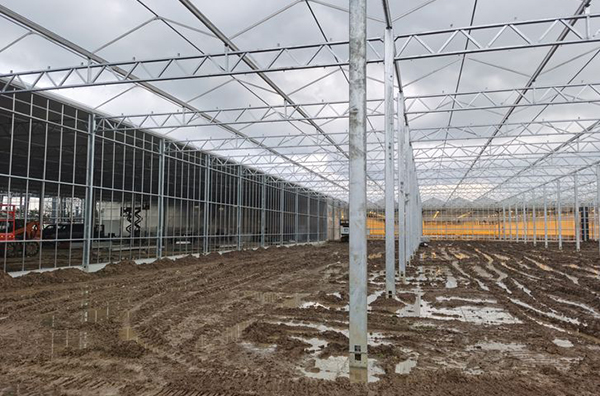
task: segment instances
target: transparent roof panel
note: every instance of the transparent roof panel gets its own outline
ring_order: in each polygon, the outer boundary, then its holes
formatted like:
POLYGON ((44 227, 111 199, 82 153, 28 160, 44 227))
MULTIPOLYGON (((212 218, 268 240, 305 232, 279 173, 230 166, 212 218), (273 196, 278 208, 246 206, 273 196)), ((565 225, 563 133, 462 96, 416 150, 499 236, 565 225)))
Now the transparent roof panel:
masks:
MULTIPOLYGON (((347 0, 264 0, 190 1, 202 16, 196 15, 178 1, 143 0, 43 1, 1 0, 0 75, 21 74, 18 81, 47 90, 67 76, 72 67, 118 62, 91 84, 71 88, 51 89, 53 93, 93 109, 101 116, 125 117, 126 121, 199 148, 310 187, 340 199, 347 199, 348 177, 348 10, 347 0), (235 50, 248 51, 241 59, 235 50), (62 68, 63 72, 42 73, 62 68)), ((597 138, 600 89, 597 73, 600 63, 600 16, 594 3, 588 8, 589 19, 568 19, 585 11, 578 0, 497 1, 487 0, 412 0, 401 2, 389 1, 395 44, 397 71, 394 93, 397 97, 401 80, 413 153, 422 201, 453 203, 458 199, 484 203, 514 200, 546 183, 569 179, 576 172, 582 180, 593 180, 596 162, 600 161, 597 138)), ((387 23, 382 1, 368 1, 368 103, 367 142, 369 199, 374 203, 382 198, 384 174, 383 34, 387 23)))

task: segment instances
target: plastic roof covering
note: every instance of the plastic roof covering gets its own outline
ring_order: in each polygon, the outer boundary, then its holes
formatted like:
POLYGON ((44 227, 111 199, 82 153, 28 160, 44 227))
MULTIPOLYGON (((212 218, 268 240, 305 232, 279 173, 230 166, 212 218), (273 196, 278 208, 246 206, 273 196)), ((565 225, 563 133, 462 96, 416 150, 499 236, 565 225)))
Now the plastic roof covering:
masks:
MULTIPOLYGON (((582 200, 590 200, 595 194, 595 162, 600 160, 597 128, 575 135, 598 119, 598 102, 517 108, 508 119, 509 125, 475 161, 493 131, 489 126, 501 121, 508 108, 414 114, 408 116, 422 202, 456 203, 465 200, 484 203, 539 198, 539 186, 578 170, 582 200), (517 127, 520 122, 563 121, 554 129, 539 123, 526 128, 517 127), (448 126, 455 127, 451 133, 430 131, 448 126)), ((107 60, 119 61, 225 52, 224 45, 178 1, 150 0, 1 0, 0 4, 107 60)), ((348 40, 348 0, 193 0, 194 5, 242 50, 348 40)), ((405 95, 413 96, 524 87, 550 48, 546 47, 399 61, 405 95)), ((395 35, 469 25, 473 16, 473 25, 572 16, 581 3, 577 0, 451 0, 389 1, 395 35)), ((341 199, 347 199, 348 170, 346 157, 330 144, 320 147, 282 144, 279 138, 262 140, 282 154, 304 165, 301 169, 283 159, 266 157, 264 150, 247 145, 237 150, 214 150, 215 153, 341 199)), ((156 86, 200 110, 284 104, 283 99, 256 74, 173 81, 154 82, 156 86)), ((0 74, 79 64, 85 59, 37 34, 26 34, 29 30, 4 17, 0 21, 0 74)), ((135 84, 56 90, 56 94, 110 115, 180 111, 180 107, 135 84)), ((267 73, 270 78, 297 103, 348 101, 347 67, 334 67, 267 73)), ((600 66, 600 43, 560 46, 535 82, 538 87, 575 83, 597 83, 600 66)), ((369 117, 368 128, 377 132, 368 136, 368 198, 373 203, 383 198, 383 117, 369 117)), ((305 121, 244 124, 233 127, 252 137, 315 134, 314 128, 305 121)), ((202 140, 232 137, 231 133, 216 125, 156 131, 177 140, 191 140, 201 148, 202 140)), ((348 118, 315 121, 347 153, 348 118)), ((368 0, 368 37, 382 37, 385 27, 383 6, 380 0, 368 0)), ((368 64, 368 99, 383 99, 383 64, 368 64)), ((497 94, 494 99, 505 104, 515 102, 515 94, 497 94)), ((572 177, 565 177, 562 186, 567 200, 572 189, 572 177)), ((343 106, 326 108, 322 115, 345 111, 343 106)), ((526 32, 541 35, 538 27, 528 27, 526 32)), ((600 11, 600 7, 592 1, 591 12, 600 11)), ((548 185, 549 195, 555 185, 548 185)))

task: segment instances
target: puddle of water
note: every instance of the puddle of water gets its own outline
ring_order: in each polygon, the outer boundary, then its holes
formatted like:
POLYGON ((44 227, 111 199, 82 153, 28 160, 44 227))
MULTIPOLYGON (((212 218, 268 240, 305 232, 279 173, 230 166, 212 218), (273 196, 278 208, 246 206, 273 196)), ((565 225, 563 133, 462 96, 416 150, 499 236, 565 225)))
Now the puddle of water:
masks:
POLYGON ((303 298, 308 296, 310 294, 306 293, 293 293, 293 294, 285 297, 281 305, 285 308, 298 308, 302 306, 303 305, 302 300, 303 298))
POLYGON ((491 280, 493 279, 493 276, 488 272, 481 267, 479 266, 474 266, 473 269, 474 272, 478 275, 484 278, 491 280))
POLYGON ((463 253, 459 252, 451 252, 456 258, 456 259, 460 260, 469 258, 469 256, 463 253))
MULTIPOLYGON (((306 377, 333 381, 340 377, 350 378, 349 359, 347 356, 330 356, 326 359, 314 358, 314 368, 307 370, 301 367, 299 369, 306 377)), ((377 361, 373 359, 368 359, 368 382, 377 382, 380 375, 384 375, 385 371, 378 365, 377 361)))
POLYGON ((314 308, 325 308, 323 309, 329 310, 330 308, 320 303, 316 302, 308 301, 310 302, 305 302, 300 305, 299 308, 303 309, 314 308))
POLYGON ((563 266, 574 269, 577 269, 586 272, 587 272, 589 277, 594 278, 600 277, 600 271, 597 269, 593 267, 588 268, 586 267, 582 267, 576 264, 567 264, 563 266))
POLYGON ((249 342, 242 342, 240 345, 247 349, 260 354, 263 355, 271 354, 275 352, 277 348, 277 344, 271 344, 259 345, 249 342))
POLYGON ((413 317, 426 318, 440 320, 456 320, 481 325, 518 324, 522 322, 502 309, 497 307, 479 307, 467 305, 453 308, 433 308, 429 302, 422 300, 418 293, 415 304, 407 306, 397 311, 396 314, 401 317, 413 317))
POLYGON ((322 340, 318 338, 309 338, 294 336, 290 337, 290 338, 302 341, 307 343, 311 345, 311 347, 307 350, 312 353, 316 353, 320 351, 328 345, 328 341, 322 340))
POLYGON ((554 344, 560 347, 566 348, 570 348, 574 346, 572 342, 568 340, 555 338, 553 341, 554 344))
POLYGON ((529 261, 535 264, 536 266, 545 271, 552 272, 554 272, 554 270, 549 266, 545 264, 539 262, 530 258, 525 256, 524 258, 529 261))
POLYGON ((436 299, 438 301, 462 301, 476 303, 493 304, 497 304, 497 300, 489 299, 485 299, 469 298, 453 296, 451 297, 438 296, 436 299))
MULTIPOLYGON (((509 270, 515 272, 528 278, 534 280, 538 281, 542 279, 541 278, 527 273, 514 268, 503 262, 500 262, 500 265, 509 270)), ((525 266, 523 267, 527 268, 529 267, 525 266)))
MULTIPOLYGON (((320 332, 331 331, 339 333, 349 338, 349 332, 348 328, 341 329, 339 328, 318 324, 307 322, 303 322, 289 321, 285 322, 281 321, 282 322, 271 322, 274 324, 281 324, 293 327, 306 327, 315 329, 320 332)), ((392 345, 394 342, 387 340, 385 334, 377 332, 368 332, 368 345, 371 346, 388 345, 392 345)))
MULTIPOLYGON (((370 305, 375 301, 382 295, 385 293, 385 290, 381 290, 367 296, 367 303, 368 311, 372 311, 370 305)), ((349 303, 342 308, 340 309, 344 311, 349 311, 349 303)))
POLYGON ((509 298, 512 303, 535 312, 539 314, 547 317, 574 324, 579 325, 580 323, 578 319, 566 317, 567 316, 557 314, 553 312, 546 312, 536 308, 519 300, 513 298, 509 298))
POLYGON ((487 268, 494 272, 498 275, 498 277, 497 281, 501 281, 507 278, 508 276, 507 274, 501 271, 491 264, 489 264, 487 268))
POLYGON ((457 279, 454 276, 451 271, 447 266, 445 269, 446 278, 446 282, 445 287, 449 289, 456 288, 458 285, 457 279))
POLYGON ((498 281, 495 283, 509 294, 513 294, 512 293, 508 287, 502 282, 500 281, 498 281))
POLYGON ((446 251, 445 248, 441 248, 440 250, 441 254, 445 260, 450 261, 454 260, 453 259, 446 251))
POLYGON ((487 254, 482 252, 476 248, 474 250, 481 255, 488 261, 488 265, 490 265, 492 264, 494 260, 493 259, 490 255, 487 254))
POLYGON ((369 305, 373 303, 378 298, 382 295, 384 294, 385 290, 380 290, 368 296, 367 297, 367 305, 369 305))
POLYGON ((579 285, 578 278, 568 274, 555 270, 547 265, 539 262, 530 258, 525 256, 524 258, 529 261, 535 264, 536 266, 545 271, 558 273, 566 277, 574 283, 579 285))
POLYGON ((539 325, 555 330, 560 332, 564 333, 568 332, 566 330, 552 324, 541 321, 526 314, 524 314, 528 319, 534 322, 539 325))
POLYGON ((513 283, 521 290, 527 294, 532 298, 535 299, 532 295, 531 292, 532 294, 531 290, 530 290, 520 283, 514 279, 512 279, 513 283))
POLYGON ((565 304, 579 307, 589 312, 594 318, 599 319, 600 317, 600 313, 599 313, 591 307, 585 304, 571 301, 567 300, 554 296, 548 296, 552 299, 558 302, 565 304))
POLYGON ((413 368, 417 366, 417 359, 416 357, 412 357, 395 365, 395 372, 396 374, 405 375, 409 374, 413 368))

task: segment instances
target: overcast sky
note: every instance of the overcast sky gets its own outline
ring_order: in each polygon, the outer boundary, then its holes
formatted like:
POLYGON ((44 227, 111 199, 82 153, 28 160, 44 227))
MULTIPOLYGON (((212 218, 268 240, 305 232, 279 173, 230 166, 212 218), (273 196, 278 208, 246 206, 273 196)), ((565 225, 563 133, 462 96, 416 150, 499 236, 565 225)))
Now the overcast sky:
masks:
MULTIPOLYGON (((198 48, 205 53, 223 53, 223 45, 176 0, 101 0, 0 0, 1 4, 110 61, 116 61, 198 54, 198 48), (193 44, 185 41, 161 21, 153 21, 119 41, 105 46, 115 38, 148 21, 154 16, 144 5, 160 16, 177 22, 176 29, 193 44)), ((243 50, 323 42, 324 38, 312 14, 312 10, 327 40, 348 40, 348 13, 334 7, 348 8, 348 0, 301 1, 265 0, 194 0, 195 5, 243 50), (288 5, 292 6, 267 22, 246 31, 257 22, 288 5)), ((237 78, 253 85, 250 89, 228 77, 155 83, 162 89, 186 101, 199 110, 283 103, 282 99, 254 74, 237 78)), ((549 48, 469 55, 465 57, 458 91, 468 91, 523 87, 549 48)), ((395 35, 469 25, 475 0, 403 0, 390 0, 393 18, 401 17, 394 24, 395 35), (431 4, 410 12, 423 3, 431 4)), ((270 78, 287 93, 298 103, 348 100, 348 86, 343 72, 339 68, 268 74, 270 78), (305 89, 297 90, 319 77, 325 77, 305 89)), ((60 91, 60 94, 94 108, 120 92, 131 90, 98 109, 109 114, 177 111, 176 106, 138 87, 121 85, 60 91)), ((581 3, 577 0, 476 0, 474 25, 572 15, 581 3)), ((403 61, 400 65, 406 95, 411 96, 455 92, 463 57, 453 56, 425 60, 403 61)), ((33 34, 0 53, 0 73, 80 64, 81 58, 33 34)), ((559 48, 537 82, 539 86, 578 82, 597 82, 600 61, 595 57, 600 45, 592 43, 559 48)), ((457 154, 445 145, 446 151, 431 151, 441 142, 422 142, 423 133, 415 131, 412 136, 424 199, 434 196, 445 199, 469 166, 468 162, 452 165, 461 169, 451 174, 446 170, 448 163, 430 159, 432 155, 447 157, 457 154), (426 186, 436 184, 435 190, 426 186)), ((415 129, 449 125, 490 124, 501 120, 507 109, 493 111, 473 111, 455 113, 450 121, 448 113, 434 114, 410 120, 410 126, 415 129)), ((540 113, 541 107, 516 110, 508 122, 596 117, 597 106, 593 105, 552 106, 540 113)), ((499 166, 481 161, 456 195, 472 199, 492 188, 498 179, 485 179, 485 168, 499 166)), ((249 126, 242 131, 250 136, 308 133, 315 132, 304 124, 273 123, 249 126)), ((384 28, 381 0, 368 0, 368 36, 382 37, 384 28)), ((183 140, 227 135, 219 127, 201 127, 174 131, 169 136, 183 140)), ((369 65, 368 98, 383 98, 382 65, 369 65)), ((0 49, 26 33, 23 29, 1 18, 0 49)), ((346 132, 348 120, 337 120, 322 126, 327 133, 346 132)), ((311 153, 312 149, 282 148, 280 152, 291 156, 311 153)), ((569 137, 529 138, 528 143, 547 141, 559 144, 569 137)), ((383 175, 375 161, 370 171, 373 178, 381 180, 383 175)), ((383 129, 383 117, 373 117, 370 127, 383 129)), ((375 186, 370 191, 373 201, 380 198, 381 192, 375 186)), ((529 28, 525 33, 540 36, 541 31, 529 28)), ((507 197, 495 192, 490 197, 498 199, 507 197)), ((378 151, 375 145, 369 145, 375 157, 378 151)), ((333 152, 327 158, 334 160, 340 156, 333 152)), ((345 169, 335 169, 347 179, 345 169)), ((329 192, 331 188, 323 183, 322 191, 329 192)), ((326 167, 314 167, 324 172, 332 170, 326 167)), ((599 9, 592 1, 591 12, 599 9)), ((369 141, 374 144, 378 141, 374 135, 369 141)), ((483 41, 492 37, 475 36, 483 41)), ((321 155, 307 160, 322 160, 321 155)), ((244 152, 230 152, 238 156, 244 152)))

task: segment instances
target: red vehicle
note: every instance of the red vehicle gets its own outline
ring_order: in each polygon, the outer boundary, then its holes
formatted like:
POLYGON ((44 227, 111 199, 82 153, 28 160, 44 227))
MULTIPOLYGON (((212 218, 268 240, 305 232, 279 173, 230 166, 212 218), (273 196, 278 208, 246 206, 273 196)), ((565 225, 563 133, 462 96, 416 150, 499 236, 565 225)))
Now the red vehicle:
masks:
POLYGON ((26 223, 21 219, 16 219, 16 205, 12 205, 0 204, 0 254, 10 257, 15 257, 24 251, 26 256, 34 256, 38 254, 39 250, 39 242, 41 231, 40 223, 37 221, 31 221, 26 223))

